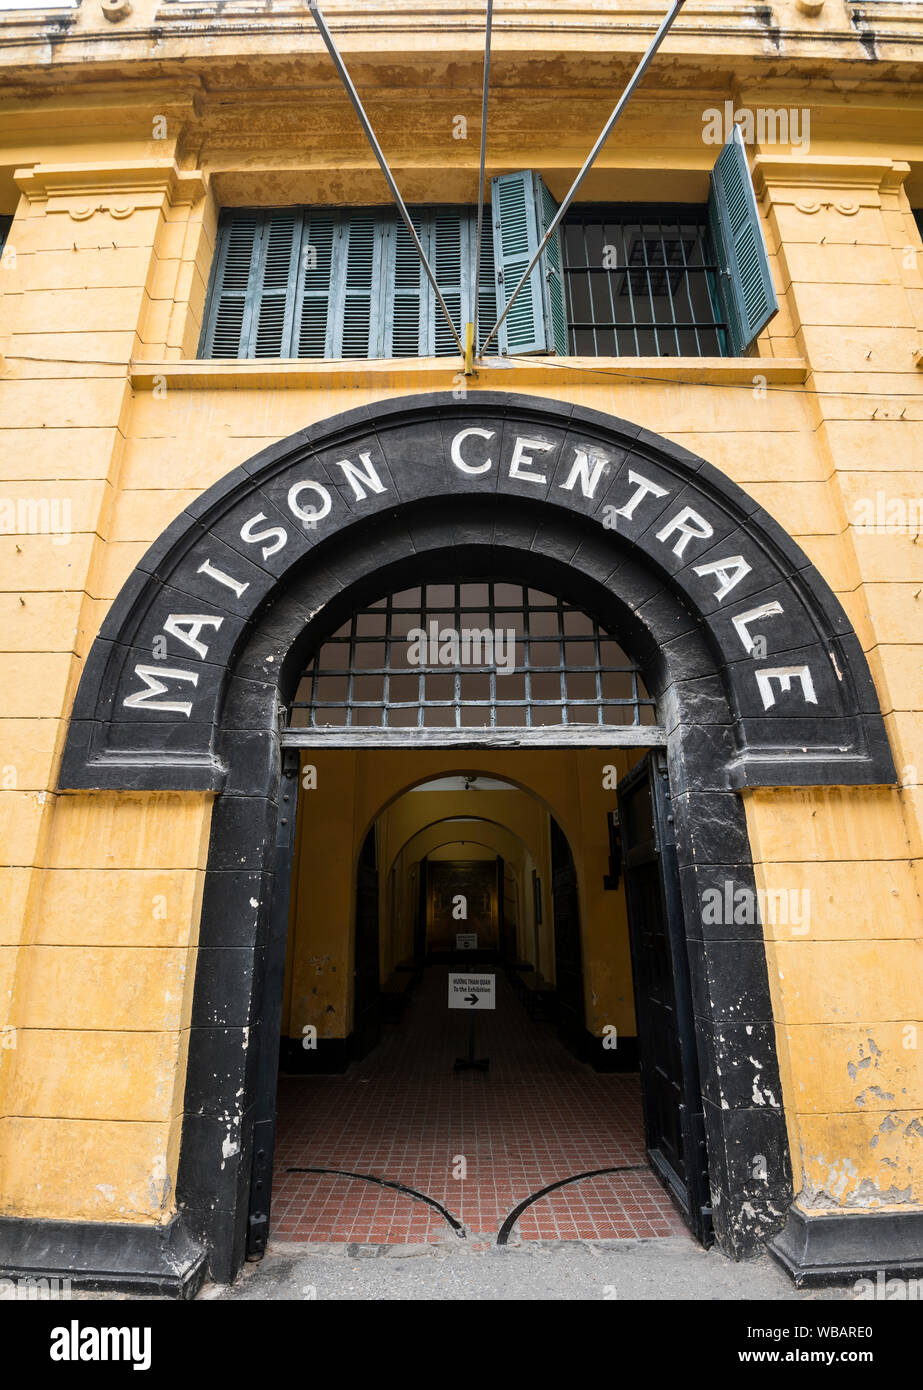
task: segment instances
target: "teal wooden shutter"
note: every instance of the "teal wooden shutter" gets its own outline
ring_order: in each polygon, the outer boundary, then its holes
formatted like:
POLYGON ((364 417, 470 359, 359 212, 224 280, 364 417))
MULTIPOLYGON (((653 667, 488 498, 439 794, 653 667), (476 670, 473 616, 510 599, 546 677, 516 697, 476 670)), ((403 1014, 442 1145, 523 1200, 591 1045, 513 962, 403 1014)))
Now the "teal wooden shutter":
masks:
POLYGON ((334 271, 334 239, 338 224, 337 214, 329 210, 305 211, 298 271, 298 284, 294 313, 295 331, 292 355, 301 358, 321 358, 332 356, 333 320, 330 310, 334 271))
MULTIPOLYGON (((482 350, 486 339, 498 317, 498 290, 494 254, 494 247, 490 221, 490 208, 486 208, 482 230, 478 286, 478 351, 482 350)), ((477 233, 477 220, 475 212, 468 223, 472 259, 475 253, 477 233)), ((498 350, 496 337, 491 344, 489 351, 496 354, 498 350)))
MULTIPOLYGON (((498 312, 502 312, 535 253, 556 208, 539 175, 530 170, 496 177, 491 181, 493 239, 498 288, 498 312)), ((553 239, 516 300, 498 335, 500 353, 504 355, 563 352, 567 350, 562 276, 563 270, 560 242, 553 239)))
MULTIPOLYGON (((468 218, 458 210, 437 211, 432 217, 431 238, 432 266, 435 277, 459 338, 464 342, 463 315, 468 315, 471 298, 469 289, 470 269, 470 256, 468 250, 468 218)), ((459 355, 459 349, 442 309, 432 291, 429 285, 431 308, 430 318, 433 326, 431 355, 459 355)))
POLYGON ((372 210, 352 211, 342 218, 334 238, 334 253, 337 269, 331 300, 334 328, 331 345, 331 356, 341 358, 372 358, 383 356, 384 325, 383 304, 383 250, 387 220, 372 210))
MULTIPOLYGON (((565 304, 563 250, 559 229, 556 229, 550 238, 543 254, 544 288, 546 323, 551 337, 551 350, 558 355, 568 355, 568 328, 565 304)), ((543 238, 559 208, 542 180, 536 173, 537 201, 540 218, 540 233, 543 238)))
MULTIPOLYGON (((387 275, 386 356, 459 356, 458 345, 426 275, 418 253, 401 219, 395 216, 391 232, 387 275)), ((459 337, 463 340, 463 328, 471 307, 471 279, 476 237, 476 217, 466 208, 447 207, 429 210, 411 209, 411 218, 459 337)), ((480 320, 485 334, 496 320, 496 288, 494 279, 493 250, 489 225, 485 224, 481 256, 480 320)))
POLYGON ((730 355, 740 355, 747 349, 778 308, 769 262, 744 144, 739 127, 735 126, 733 134, 721 151, 710 177, 709 225, 718 265, 717 289, 722 315, 728 326, 730 355))
MULTIPOLYGON (((430 289, 419 254, 402 219, 395 214, 388 225, 386 240, 387 247, 385 337, 382 355, 395 357, 431 355, 427 340, 427 299, 430 289)), ((420 215, 411 211, 411 221, 426 250, 430 232, 420 215)))
POLYGON ((213 358, 237 358, 248 355, 247 349, 258 259, 265 216, 256 210, 242 210, 223 214, 219 231, 218 246, 199 356, 213 358))
POLYGON ((248 356, 256 358, 279 358, 291 355, 295 289, 298 275, 302 225, 302 214, 297 208, 273 210, 266 215, 256 274, 256 289, 251 320, 248 356))

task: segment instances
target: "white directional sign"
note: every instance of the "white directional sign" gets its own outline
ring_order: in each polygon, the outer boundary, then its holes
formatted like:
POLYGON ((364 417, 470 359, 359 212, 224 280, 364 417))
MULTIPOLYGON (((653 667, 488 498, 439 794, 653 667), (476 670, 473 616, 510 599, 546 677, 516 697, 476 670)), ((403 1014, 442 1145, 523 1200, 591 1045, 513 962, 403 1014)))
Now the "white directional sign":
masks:
POLYGON ((476 1010, 495 1010, 495 974, 472 974, 450 973, 448 977, 449 985, 448 1004, 450 1009, 460 1009, 472 1012, 476 1010))
POLYGON ((455 939, 456 951, 477 949, 478 941, 477 933, 456 933, 455 939))

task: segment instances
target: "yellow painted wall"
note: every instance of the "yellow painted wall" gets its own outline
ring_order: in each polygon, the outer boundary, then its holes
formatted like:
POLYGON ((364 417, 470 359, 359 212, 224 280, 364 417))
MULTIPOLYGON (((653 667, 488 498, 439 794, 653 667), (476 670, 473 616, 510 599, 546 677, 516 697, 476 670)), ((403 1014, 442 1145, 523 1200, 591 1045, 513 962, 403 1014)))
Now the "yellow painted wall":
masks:
MULTIPOLYGON (((263 446, 337 411, 410 391, 458 387, 457 363, 196 363, 195 356, 219 208, 226 204, 386 200, 378 172, 314 33, 277 6, 226 32, 216 5, 207 44, 189 32, 180 6, 140 0, 120 27, 85 2, 50 45, 43 15, 4 16, 0 210, 16 214, 0 276, 0 495, 28 518, 0 534, 0 813, 0 1212, 161 1221, 172 1210, 185 1046, 209 808, 206 797, 56 795, 57 762, 80 668, 107 607, 150 543, 192 498, 263 446), (33 529, 29 503, 70 510, 66 536, 33 529), (158 26, 156 59, 143 35, 158 26)), ((867 652, 901 776, 897 789, 751 794, 746 807, 760 883, 771 888, 811 887, 812 925, 808 936, 768 942, 795 1168, 813 1205, 921 1201, 923 1092, 918 1056, 902 1029, 919 1021, 923 818, 923 548, 913 531, 861 526, 862 506, 879 494, 910 509, 923 495, 923 277, 913 207, 923 207, 922 25, 914 6, 883 5, 877 33, 885 58, 872 65, 847 0, 828 0, 816 18, 783 0, 773 7, 773 34, 690 5, 583 190, 587 199, 704 199, 714 148, 702 144, 702 108, 723 103, 810 106, 811 149, 757 148, 753 164, 781 308, 748 360, 523 363, 482 369, 472 389, 521 389, 623 415, 703 455, 755 497, 791 533, 838 594, 867 652)), ((474 201, 483 9, 470 0, 414 5, 331 0, 328 9, 409 200, 474 201), (468 140, 452 139, 455 115, 468 116, 468 140)), ((562 195, 645 41, 634 8, 622 24, 608 6, 508 0, 496 31, 488 173, 535 166, 562 195)), ((298 912, 311 911, 313 954, 288 983, 292 1002, 324 999, 321 1037, 348 1026, 347 966, 336 971, 347 901, 316 869, 299 883, 298 912)), ((568 765, 559 780, 561 819, 585 863, 586 931, 597 932, 604 846, 581 838, 603 809, 593 776, 568 765)), ((352 846, 401 779, 353 760, 324 811, 352 846)), ((619 1002, 624 960, 612 975, 595 965, 587 1021, 597 1031, 619 1002)), ((662 8, 643 0, 650 32, 662 8)))

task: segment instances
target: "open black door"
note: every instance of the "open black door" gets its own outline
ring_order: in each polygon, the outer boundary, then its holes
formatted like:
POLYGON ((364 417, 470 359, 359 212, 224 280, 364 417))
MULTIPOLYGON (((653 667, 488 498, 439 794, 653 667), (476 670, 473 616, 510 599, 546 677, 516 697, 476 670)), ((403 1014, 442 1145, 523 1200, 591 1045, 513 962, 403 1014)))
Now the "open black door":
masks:
POLYGON ((550 824, 555 963, 555 1011, 559 1034, 565 1045, 579 1057, 583 1058, 587 1052, 580 922, 577 877, 573 857, 566 836, 552 816, 550 824))
POLYGON ((651 1164, 679 1203, 694 1234, 706 1246, 712 1243, 712 1225, 703 1116, 689 972, 666 764, 662 752, 649 753, 618 785, 618 800, 636 1008, 646 1145, 651 1164))
POLYGON ((357 874, 355 953, 354 976, 354 1054, 357 1059, 366 1055, 378 1042, 380 1035, 380 996, 378 907, 379 897, 374 826, 368 833, 360 853, 357 874))

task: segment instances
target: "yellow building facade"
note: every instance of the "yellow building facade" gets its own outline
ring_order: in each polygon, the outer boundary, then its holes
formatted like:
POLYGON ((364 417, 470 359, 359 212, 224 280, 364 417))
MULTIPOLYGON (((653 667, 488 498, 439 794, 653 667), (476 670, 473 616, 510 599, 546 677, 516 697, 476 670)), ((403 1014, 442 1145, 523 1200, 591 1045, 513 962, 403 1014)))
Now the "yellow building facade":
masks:
MULTIPOLYGON (((253 1186, 271 1148, 273 1069, 314 1028, 320 1056, 346 1065, 354 1032, 356 874, 370 830, 376 840, 380 981, 413 953, 422 875, 453 856, 500 866, 510 953, 555 984, 552 819, 571 847, 580 920, 584 1055, 601 1063, 604 1032, 638 1035, 626 883, 613 889, 608 817, 647 751, 666 789, 657 859, 674 858, 685 928, 713 1224, 719 1246, 740 1259, 770 1246, 797 1280, 923 1268, 923 542, 923 242, 923 5, 783 0, 766 7, 688 3, 580 192, 581 206, 706 207, 713 168, 738 118, 777 309, 742 351, 635 350, 485 351, 468 377, 460 354, 209 352, 229 216, 268 209, 389 209, 387 188, 305 5, 185 0, 83 1, 71 10, 4 12, 0 210, 9 220, 0 267, 0 672, 0 1269, 72 1275, 93 1286, 191 1294, 206 1276, 229 1282, 271 1229, 267 1190, 253 1186), (312 742, 288 710, 313 652, 357 607, 420 584, 492 581, 558 594, 620 635, 654 710, 627 735, 567 739, 554 724, 505 741, 502 730, 312 742), (477 779, 506 784, 503 824, 477 779)), ((329 1, 324 10, 407 203, 417 208, 473 208, 478 186, 484 7, 472 0, 329 1)), ((560 203, 663 14, 658 6, 505 0, 494 19, 487 178, 534 170, 560 203)), ((669 250, 640 263, 652 293, 675 293, 669 250)))

